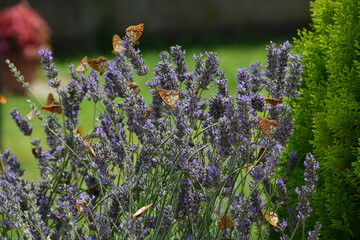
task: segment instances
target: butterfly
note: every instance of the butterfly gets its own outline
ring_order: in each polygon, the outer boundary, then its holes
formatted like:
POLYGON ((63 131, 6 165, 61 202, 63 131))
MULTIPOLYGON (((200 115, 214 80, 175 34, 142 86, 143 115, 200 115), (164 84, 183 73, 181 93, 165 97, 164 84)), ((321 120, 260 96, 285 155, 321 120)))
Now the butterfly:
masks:
POLYGON ((153 205, 152 203, 150 204, 145 206, 141 208, 132 215, 134 219, 136 219, 140 216, 152 206, 153 205))
POLYGON ((243 171, 244 169, 247 173, 247 171, 251 171, 254 166, 254 164, 252 163, 245 163, 243 167, 243 171))
POLYGON ((85 202, 84 204, 80 199, 76 199, 75 206, 76 210, 81 214, 85 215, 85 208, 87 207, 85 202))
POLYGON ((40 107, 42 108, 40 109, 53 113, 61 114, 62 112, 62 106, 58 103, 60 102, 55 101, 55 99, 52 93, 49 93, 48 95, 47 102, 47 106, 40 107))
POLYGON ((149 118, 153 111, 153 109, 151 108, 147 108, 145 112, 145 114, 144 118, 147 119, 149 118))
POLYGON ((258 159, 260 159, 260 162, 264 162, 262 163, 266 162, 266 157, 270 152, 270 150, 269 149, 265 150, 265 148, 261 148, 259 151, 258 155, 258 159))
POLYGON ((35 158, 39 159, 39 154, 36 148, 34 148, 36 147, 32 148, 32 153, 35 158))
POLYGON ((276 228, 279 221, 278 215, 275 212, 271 211, 266 211, 263 209, 261 210, 266 220, 272 227, 276 228))
POLYGON ((85 141, 85 143, 91 154, 93 158, 96 158, 97 156, 95 152, 90 143, 91 138, 89 138, 85 137, 84 133, 81 127, 77 127, 76 132, 76 133, 80 135, 80 137, 84 139, 85 141))
POLYGON ((276 121, 274 120, 267 119, 262 117, 258 117, 258 123, 264 135, 265 136, 269 136, 273 134, 276 130, 276 128, 278 125, 276 121))
POLYGON ((279 99, 269 98, 264 98, 265 102, 269 103, 270 105, 275 106, 278 104, 284 103, 283 102, 283 101, 279 99))
POLYGON ((112 38, 112 41, 113 49, 112 53, 117 54, 121 53, 125 51, 125 47, 123 43, 123 41, 120 37, 119 35, 115 34, 114 34, 112 38))
POLYGON ((179 98, 179 93, 174 90, 168 90, 160 88, 158 88, 158 93, 159 95, 162 99, 170 108, 174 107, 176 103, 179 98))
POLYGON ((8 102, 8 101, 4 96, 0 96, 0 103, 5 104, 9 103, 8 102))
POLYGON ((82 73, 86 71, 88 67, 88 61, 87 56, 84 56, 81 61, 77 68, 74 70, 77 72, 82 73))
POLYGON ((235 226, 234 222, 230 216, 231 215, 226 214, 225 213, 219 222, 218 225, 219 230, 220 229, 233 229, 235 226))
POLYGON ((140 42, 138 41, 144 30, 144 24, 142 23, 139 24, 134 26, 129 26, 126 30, 126 35, 130 40, 132 43, 137 44, 140 42))
POLYGON ((89 139, 85 142, 86 144, 86 145, 88 148, 93 158, 96 158, 97 156, 94 150, 91 146, 89 140, 89 139))
POLYGON ((92 59, 88 60, 88 63, 92 68, 100 73, 100 75, 104 73, 106 70, 109 64, 109 59, 105 57, 101 56, 96 59, 92 59))
POLYGON ((29 112, 26 116, 26 117, 29 121, 33 119, 35 115, 35 111, 33 110, 29 112))
POLYGON ((140 93, 140 89, 139 85, 129 81, 126 81, 126 82, 129 86, 130 89, 134 91, 135 95, 138 95, 139 91, 140 93))

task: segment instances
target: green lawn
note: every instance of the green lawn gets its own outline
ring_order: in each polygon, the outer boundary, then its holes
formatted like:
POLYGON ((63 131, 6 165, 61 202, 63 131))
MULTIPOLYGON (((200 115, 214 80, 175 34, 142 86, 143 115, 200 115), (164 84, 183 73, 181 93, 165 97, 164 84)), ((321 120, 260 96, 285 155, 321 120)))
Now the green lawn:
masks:
MULTIPOLYGON (((35 102, 34 98, 30 96, 14 96, 8 93, 3 94, 8 98, 9 103, 5 105, 1 105, 1 146, 1 152, 10 147, 12 152, 17 156, 22 164, 22 167, 26 169, 25 174, 25 179, 37 179, 39 175, 37 169, 36 160, 32 154, 30 142, 34 138, 40 137, 42 139, 42 146, 46 149, 43 129, 39 120, 34 119, 30 122, 34 127, 33 133, 31 137, 25 137, 18 129, 8 113, 12 108, 17 107, 24 116, 30 111, 29 104, 25 101, 28 98, 35 102)), ((187 49, 187 55, 186 59, 191 71, 194 67, 193 54, 199 54, 200 52, 209 51, 218 52, 220 60, 220 67, 225 73, 228 78, 230 91, 234 95, 236 87, 235 77, 238 68, 244 67, 248 68, 250 64, 256 61, 261 61, 264 66, 266 63, 266 55, 265 46, 268 42, 264 42, 255 44, 233 45, 226 45, 210 46, 209 48, 199 47, 187 49)), ((80 115, 81 125, 86 133, 90 130, 93 120, 93 108, 92 103, 84 102, 82 106, 81 117, 80 115)), ((75 58, 57 59, 55 54, 54 56, 57 68, 61 71, 59 78, 66 81, 71 77, 67 70, 67 66, 71 63, 77 64, 81 60, 81 56, 76 56, 75 58)), ((161 49, 151 50, 147 49, 142 52, 144 58, 147 65, 153 70, 159 58, 159 51, 168 49, 161 49)), ((136 80, 141 88, 140 94, 148 101, 151 99, 143 77, 136 80)), ((41 83, 45 84, 46 80, 44 72, 39 70, 37 76, 37 83, 41 83)), ((38 92, 44 103, 47 94, 47 90, 38 92)), ((99 55, 88 55, 89 58, 94 58, 99 55)), ((210 96, 211 91, 205 95, 210 96)), ((109 54, 104 55, 111 57, 109 54)), ((150 73, 150 77, 154 76, 150 73)))

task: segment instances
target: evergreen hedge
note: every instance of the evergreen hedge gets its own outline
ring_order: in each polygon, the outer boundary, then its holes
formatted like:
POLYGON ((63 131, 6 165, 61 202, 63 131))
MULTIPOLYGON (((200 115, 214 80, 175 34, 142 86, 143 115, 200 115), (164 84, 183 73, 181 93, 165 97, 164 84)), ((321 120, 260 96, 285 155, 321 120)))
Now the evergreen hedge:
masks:
MULTIPOLYGON (((360 131, 359 121, 360 117, 359 105, 360 99, 360 42, 360 0, 318 0, 311 3, 312 21, 311 30, 305 30, 299 31, 299 38, 295 40, 295 50, 303 56, 304 69, 303 80, 301 88, 301 97, 292 102, 296 127, 290 142, 289 151, 296 151, 299 159, 304 159, 307 152, 312 152, 320 164, 319 181, 312 205, 315 213, 312 224, 319 220, 321 227, 321 239, 360 239, 360 153, 359 149, 360 131)), ((298 185, 301 178, 303 164, 299 162, 288 183, 291 189, 298 185)))

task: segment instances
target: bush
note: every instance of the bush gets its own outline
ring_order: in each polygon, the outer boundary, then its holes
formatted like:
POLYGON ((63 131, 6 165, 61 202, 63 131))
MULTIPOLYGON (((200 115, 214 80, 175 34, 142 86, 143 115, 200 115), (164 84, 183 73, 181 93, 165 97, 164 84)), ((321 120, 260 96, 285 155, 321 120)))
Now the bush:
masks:
MULTIPOLYGON (((322 167, 320 171, 318 191, 315 195, 316 200, 314 203, 315 217, 319 219, 322 226, 322 236, 326 239, 360 239, 360 179, 360 156, 358 151, 360 135, 360 126, 359 122, 360 116, 360 86, 359 82, 360 76, 360 54, 359 50, 360 30, 360 1, 348 0, 319 0, 311 2, 312 16, 313 22, 311 31, 304 30, 299 32, 299 39, 295 39, 295 48, 298 53, 303 55, 305 67, 301 89, 301 97, 293 101, 294 115, 296 127, 291 138, 290 149, 297 152, 301 160, 307 152, 313 152, 322 167)), ((299 184, 299 174, 295 174, 288 184, 295 186, 299 184)))
MULTIPOLYGON (((33 115, 42 120, 46 136, 46 149, 37 138, 32 139, 33 154, 37 158, 41 177, 37 185, 22 178, 23 170, 9 149, 0 155, 5 165, 1 175, 0 213, 2 218, 0 228, 1 236, 42 239, 208 239, 231 238, 247 239, 251 236, 267 237, 271 231, 288 240, 287 216, 279 216, 275 213, 279 207, 288 203, 287 191, 283 180, 278 178, 277 171, 281 153, 287 146, 293 125, 290 115, 291 111, 286 100, 297 97, 302 69, 301 56, 290 54, 291 45, 287 42, 277 48, 272 42, 268 47, 268 64, 263 74, 261 63, 252 64, 249 70, 242 68, 237 71, 237 96, 230 96, 225 75, 219 68, 219 60, 216 53, 209 52, 195 57, 195 71, 189 71, 184 59, 185 52, 178 45, 160 54, 160 60, 154 70, 154 78, 147 77, 149 70, 131 41, 117 38, 120 44, 115 59, 110 60, 103 57, 86 61, 85 57, 78 68, 69 67, 72 80, 62 88, 50 51, 40 51, 43 67, 46 71, 49 85, 56 89, 59 101, 50 93, 47 105, 40 108, 51 113, 45 115, 31 102, 33 113, 24 118, 17 109, 11 110, 11 115, 24 135, 32 135, 32 127, 28 121, 33 115), (80 105, 84 99, 93 102, 95 116, 93 130, 84 135, 78 130, 79 124, 80 105), (152 101, 149 105, 139 94, 139 87, 133 80, 145 80, 152 94, 152 101), (211 82, 217 86, 217 93, 209 99, 202 97, 203 92, 210 88, 211 82), (101 74, 91 70, 90 74, 78 73, 85 71, 88 63, 101 74), (259 93, 265 88, 269 98, 265 98, 259 93)), ((314 192, 314 186, 317 181, 316 171, 319 166, 312 154, 307 154, 305 164, 305 184, 296 190, 298 197, 295 225, 300 227, 296 229, 305 235, 305 223, 311 212, 308 199, 314 192)), ((14 74, 24 87, 28 86, 16 68, 8 62, 14 74)), ((314 239, 318 237, 320 225, 308 234, 314 239)))

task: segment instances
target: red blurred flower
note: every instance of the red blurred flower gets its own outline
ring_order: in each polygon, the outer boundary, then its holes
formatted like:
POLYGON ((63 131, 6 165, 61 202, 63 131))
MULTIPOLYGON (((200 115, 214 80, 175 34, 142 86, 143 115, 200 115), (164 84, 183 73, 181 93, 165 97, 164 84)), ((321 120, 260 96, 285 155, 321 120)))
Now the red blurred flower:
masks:
POLYGON ((45 20, 33 9, 27 1, 21 1, 19 4, 5 9, 0 12, 0 52, 4 52, 17 51, 29 56, 36 54, 42 48, 48 48, 47 43, 51 34, 51 29, 45 20))

